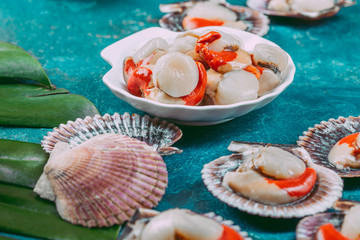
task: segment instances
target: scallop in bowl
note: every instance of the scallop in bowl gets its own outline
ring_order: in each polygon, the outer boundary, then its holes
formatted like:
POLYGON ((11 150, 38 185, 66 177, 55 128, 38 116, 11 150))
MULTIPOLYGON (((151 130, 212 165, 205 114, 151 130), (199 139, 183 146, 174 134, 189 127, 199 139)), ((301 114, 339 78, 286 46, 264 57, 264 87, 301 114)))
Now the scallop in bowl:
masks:
POLYGON ((250 33, 226 27, 209 27, 201 28, 188 32, 179 33, 156 27, 140 31, 108 46, 101 53, 102 58, 113 67, 103 76, 103 81, 116 96, 125 101, 134 107, 151 115, 167 119, 173 122, 189 125, 212 125, 228 121, 241 116, 266 105, 272 101, 292 83, 295 72, 295 66, 290 56, 275 43, 250 33))

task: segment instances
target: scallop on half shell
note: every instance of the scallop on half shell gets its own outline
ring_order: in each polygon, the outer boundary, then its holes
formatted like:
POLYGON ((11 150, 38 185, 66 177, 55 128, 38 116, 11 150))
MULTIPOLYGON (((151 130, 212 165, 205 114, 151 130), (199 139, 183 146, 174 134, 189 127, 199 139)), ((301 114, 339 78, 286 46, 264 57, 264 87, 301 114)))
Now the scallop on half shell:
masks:
POLYGON ((347 167, 339 170, 336 166, 329 162, 328 157, 329 153, 334 145, 340 140, 348 135, 360 132, 360 117, 353 117, 351 116, 347 118, 343 117, 339 117, 338 119, 330 119, 327 121, 323 121, 313 127, 311 127, 299 137, 297 144, 305 149, 310 155, 312 159, 315 164, 323 166, 332 170, 342 177, 360 177, 360 168, 353 168, 347 167))
POLYGON ((79 118, 74 121, 68 121, 67 124, 62 124, 58 127, 55 128, 45 136, 41 144, 43 148, 47 153, 51 153, 56 143, 61 142, 65 142, 69 143, 71 147, 76 146, 93 137, 99 135, 106 133, 119 133, 145 142, 149 145, 161 155, 168 155, 183 152, 177 148, 171 146, 182 137, 182 131, 176 126, 164 120, 159 120, 159 118, 152 118, 147 115, 143 116, 133 114, 125 113, 122 115, 116 113, 113 115, 106 114, 102 116, 98 115, 91 117, 87 116, 84 120, 79 118))
MULTIPOLYGON (((264 36, 269 30, 269 18, 260 12, 241 6, 231 5, 223 0, 213 1, 214 2, 218 2, 219 5, 235 15, 236 21, 240 21, 244 23, 244 29, 241 29, 246 31, 260 36, 264 36)), ((160 11, 167 14, 162 17, 159 22, 160 26, 166 29, 178 32, 184 31, 186 30, 183 24, 183 20, 187 15, 188 11, 196 4, 200 2, 210 2, 207 0, 203 0, 197 1, 191 0, 193 1, 186 1, 167 4, 159 4, 160 11)), ((231 27, 231 25, 228 26, 231 27)))
POLYGON ((95 136, 72 148, 68 142, 58 142, 53 149, 43 172, 34 189, 41 197, 55 202, 58 213, 65 220, 75 224, 90 227, 106 227, 122 223, 130 218, 138 207, 149 208, 155 207, 164 194, 167 186, 168 178, 166 166, 161 156, 146 143, 124 135, 112 133, 107 133, 95 136))
POLYGON ((321 226, 328 223, 332 224, 337 231, 339 231, 343 225, 346 214, 349 209, 357 204, 359 206, 360 202, 342 201, 336 201, 333 208, 338 211, 332 212, 320 213, 310 216, 305 217, 297 224, 296 231, 296 240, 316 240, 316 235, 318 231, 321 226))
POLYGON ((309 194, 304 197, 293 202, 281 204, 268 204, 253 200, 246 197, 239 193, 234 192, 231 188, 225 187, 222 183, 226 173, 235 171, 244 161, 265 146, 269 146, 269 144, 261 143, 237 142, 232 142, 228 148, 231 151, 238 152, 231 155, 221 157, 205 165, 202 170, 202 178, 209 191, 217 198, 230 206, 254 215, 277 218, 297 218, 325 211, 330 208, 335 201, 341 197, 343 188, 343 183, 340 177, 333 171, 317 165, 312 162, 308 153, 302 148, 295 145, 281 145, 273 144, 272 146, 280 148, 294 155, 305 163, 307 167, 313 168, 316 172, 316 181, 309 194))
MULTIPOLYGON (((121 228, 121 233, 120 231, 118 240, 142 240, 141 235, 144 229, 149 222, 155 217, 162 213, 154 210, 139 208, 130 220, 121 228)), ((189 210, 185 209, 169 209, 168 211, 182 211, 187 214, 194 215, 199 215, 215 221, 216 222, 231 228, 235 230, 244 240, 251 240, 247 232, 241 231, 240 227, 236 225, 230 220, 226 220, 212 212, 207 213, 203 214, 198 214, 189 210)), ((167 232, 166 230, 162 230, 162 232, 167 232)), ((181 231, 179 234, 181 235, 181 231)))
MULTIPOLYGON (((273 10, 269 8, 269 4, 270 0, 247 0, 246 5, 250 8, 258 11, 268 15, 295 18, 310 20, 316 20, 331 17, 337 14, 342 7, 346 7, 354 5, 357 2, 353 0, 334 0, 333 6, 322 10, 307 11, 303 10, 297 10, 299 11, 291 10, 273 10)), ((285 4, 289 1, 282 0, 277 1, 282 3, 280 4, 285 4)), ((311 5, 313 5, 313 1, 312 3, 311 5)))

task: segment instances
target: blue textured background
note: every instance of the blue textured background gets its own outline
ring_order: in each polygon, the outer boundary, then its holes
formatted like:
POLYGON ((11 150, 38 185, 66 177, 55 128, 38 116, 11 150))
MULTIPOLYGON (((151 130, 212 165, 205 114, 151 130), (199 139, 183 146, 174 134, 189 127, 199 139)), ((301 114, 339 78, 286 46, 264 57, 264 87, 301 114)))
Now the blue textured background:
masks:
MULTIPOLYGON (((206 189, 201 179, 200 172, 204 164, 221 156, 230 154, 227 147, 231 140, 295 144, 301 133, 320 121, 341 116, 360 116, 360 33, 359 22, 360 4, 351 7, 343 9, 334 17, 314 22, 272 17, 270 31, 265 37, 279 45, 291 55, 297 69, 293 84, 273 102, 263 108, 229 122, 214 126, 198 127, 180 126, 185 136, 175 145, 185 152, 178 155, 165 157, 169 173, 169 186, 163 199, 156 209, 161 210, 175 207, 188 208, 200 213, 212 211, 234 221, 254 239, 295 239, 295 229, 298 219, 275 219, 253 216, 229 207, 212 196, 206 189)), ((142 113, 114 96, 102 82, 102 76, 111 68, 100 56, 101 50, 112 43, 137 31, 154 26, 158 26, 158 20, 163 15, 158 8, 159 3, 167 3, 175 1, 119 0, 0 0, 0 41, 6 41, 22 47, 38 59, 55 85, 87 97, 97 106, 101 114, 119 112, 142 113)), ((39 143, 50 129, 0 128, 0 138, 39 143)), ((360 180, 347 178, 343 195, 345 199, 360 200, 360 180)), ((232 4, 245 5, 245 1, 233 1, 232 4)))

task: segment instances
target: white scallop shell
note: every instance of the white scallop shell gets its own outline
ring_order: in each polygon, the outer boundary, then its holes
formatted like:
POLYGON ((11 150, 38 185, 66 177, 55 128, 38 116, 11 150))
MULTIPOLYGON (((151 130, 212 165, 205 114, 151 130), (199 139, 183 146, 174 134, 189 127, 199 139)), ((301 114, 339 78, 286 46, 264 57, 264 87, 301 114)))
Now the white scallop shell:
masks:
MULTIPOLYGON (((260 12, 248 8, 243 6, 231 5, 225 1, 222 1, 222 5, 236 13, 238 20, 242 21, 247 25, 247 29, 245 31, 261 36, 263 36, 268 33, 269 29, 269 18, 260 12)), ((159 4, 160 11, 167 14, 162 17, 159 22, 160 26, 167 29, 178 32, 185 31, 182 25, 183 18, 186 16, 186 10, 194 5, 197 1, 186 1, 182 2, 179 2, 167 4, 159 4)))
POLYGON ((304 161, 310 167, 314 168, 317 173, 317 180, 314 188, 310 194, 304 198, 292 203, 277 205, 269 205, 257 202, 242 196, 242 195, 234 192, 230 189, 222 186, 222 179, 226 172, 235 170, 242 163, 243 159, 260 147, 269 144, 255 143, 246 143, 234 142, 229 146, 229 150, 235 150, 240 152, 238 153, 221 157, 205 165, 202 170, 202 178, 209 191, 216 197, 230 206, 251 214, 276 218, 297 218, 325 211, 330 208, 335 201, 341 197, 343 188, 343 183, 340 177, 334 172, 328 169, 312 163, 310 156, 303 148, 292 145, 272 145, 274 146, 281 147, 285 150, 289 151, 304 161))
POLYGON ((57 142, 68 142, 72 148, 95 136, 106 133, 119 133, 145 142, 151 146, 162 155, 168 155, 181 152, 183 151, 171 146, 182 137, 182 131, 174 125, 164 120, 159 120, 159 118, 150 118, 148 115, 142 116, 135 114, 124 113, 123 115, 116 113, 113 115, 106 114, 102 116, 98 115, 91 117, 87 116, 84 120, 79 118, 74 121, 69 121, 65 124, 60 124, 60 126, 55 128, 45 136, 41 144, 43 148, 47 153, 51 153, 52 150, 57 142))
POLYGON ((300 136, 297 142, 298 145, 303 147, 310 155, 314 163, 323 166, 332 170, 342 177, 360 177, 360 169, 356 168, 352 168, 348 167, 341 170, 336 168, 336 167, 328 161, 328 155, 333 146, 341 139, 346 136, 360 131, 360 117, 353 117, 351 116, 347 118, 343 117, 339 117, 338 119, 330 119, 327 121, 323 121, 319 124, 317 124, 313 127, 310 128, 300 136))
MULTIPOLYGON (((160 212, 153 210, 145 209, 142 208, 138 209, 129 222, 125 223, 123 227, 121 229, 118 240, 140 240, 135 237, 134 236, 129 238, 130 234, 131 236, 133 232, 140 230, 137 228, 142 228, 151 218, 159 214, 160 212)), ((238 232, 244 239, 245 240, 253 240, 247 235, 249 234, 245 231, 241 231, 241 228, 233 223, 231 220, 226 220, 222 217, 212 212, 208 212, 210 213, 200 214, 202 215, 212 219, 218 222, 218 223, 223 224, 232 228, 238 232)), ((188 210, 187 211, 192 214, 198 214, 188 210)))
POLYGON ((258 11, 263 13, 267 15, 287 17, 304 19, 309 20, 316 20, 331 17, 335 15, 341 8, 342 7, 346 7, 354 5, 357 2, 353 0, 334 0, 336 5, 332 8, 327 9, 319 11, 311 11, 313 12, 305 11, 300 12, 290 11, 280 11, 272 10, 268 9, 268 2, 271 0, 247 0, 246 5, 250 8, 258 11))
POLYGON ((155 207, 164 194, 168 179, 166 166, 161 156, 147 144, 134 138, 119 134, 109 133, 96 136, 75 147, 70 149, 67 143, 60 143, 55 146, 54 151, 44 169, 45 179, 39 180, 34 190, 41 196, 44 191, 43 182, 49 182, 55 197, 55 202, 59 215, 64 219, 72 223, 90 227, 98 227, 111 226, 115 224, 120 224, 129 219, 139 207, 148 208, 155 207), (68 147, 63 151, 57 151, 63 146, 68 147))

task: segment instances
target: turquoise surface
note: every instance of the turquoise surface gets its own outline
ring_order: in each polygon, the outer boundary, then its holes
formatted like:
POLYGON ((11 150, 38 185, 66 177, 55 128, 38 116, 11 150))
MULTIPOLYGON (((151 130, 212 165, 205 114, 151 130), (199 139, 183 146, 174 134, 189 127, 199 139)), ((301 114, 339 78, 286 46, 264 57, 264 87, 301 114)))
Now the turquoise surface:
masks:
MULTIPOLYGON (((326 119, 360 115, 360 38, 359 23, 360 4, 342 10, 334 17, 314 22, 276 17, 272 17, 269 33, 264 37, 279 45, 291 55, 297 69, 293 84, 275 100, 263 108, 236 119, 219 125, 202 127, 180 126, 184 134, 182 139, 176 145, 184 153, 164 158, 169 170, 169 184, 165 196, 156 209, 163 210, 176 207, 188 208, 200 213, 211 211, 235 222, 254 239, 295 239, 295 229, 299 219, 274 219, 250 215, 230 207, 216 199, 207 190, 202 181, 200 173, 203 165, 221 156, 231 154, 226 148, 232 140, 295 144, 299 136, 307 129, 326 119)), ((102 76, 111 68, 100 56, 101 49, 139 30, 158 25, 158 20, 163 14, 158 10, 159 3, 168 3, 173 1, 117 0, 35 0, 0 0, 0 40, 15 44, 25 49, 38 59, 55 85, 86 97, 96 105, 101 114, 118 112, 121 114, 125 112, 144 114, 114 96, 102 82, 102 76)), ((50 129, 0 128, 0 138, 39 143, 50 129)), ((346 179, 343 198, 360 201, 360 181, 356 179, 346 179)), ((245 1, 233 1, 232 4, 245 5, 245 1)))

